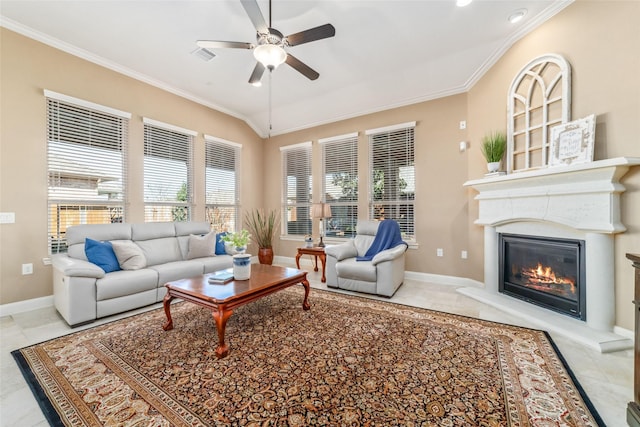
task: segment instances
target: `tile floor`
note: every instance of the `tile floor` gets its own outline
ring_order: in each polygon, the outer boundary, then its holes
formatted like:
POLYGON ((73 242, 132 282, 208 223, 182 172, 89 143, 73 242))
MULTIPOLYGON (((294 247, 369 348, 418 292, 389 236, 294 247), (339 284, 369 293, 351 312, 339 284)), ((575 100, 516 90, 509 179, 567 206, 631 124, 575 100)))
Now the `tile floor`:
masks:
MULTIPOLYGON (((0 318, 0 426, 23 427, 48 425, 9 351, 69 333, 71 330, 52 307, 0 318)), ((607 425, 621 427, 626 425, 626 405, 633 397, 633 350, 603 354, 562 337, 552 335, 553 339, 584 389, 607 425)), ((408 279, 390 301, 499 322, 525 326, 524 321, 456 292, 456 286, 431 284, 408 279)), ((319 273, 311 272, 308 277, 313 288, 327 288, 321 282, 319 273)), ((116 316, 85 326, 90 327, 130 315, 131 313, 116 316)), ((147 308, 135 312, 151 309, 147 308)))

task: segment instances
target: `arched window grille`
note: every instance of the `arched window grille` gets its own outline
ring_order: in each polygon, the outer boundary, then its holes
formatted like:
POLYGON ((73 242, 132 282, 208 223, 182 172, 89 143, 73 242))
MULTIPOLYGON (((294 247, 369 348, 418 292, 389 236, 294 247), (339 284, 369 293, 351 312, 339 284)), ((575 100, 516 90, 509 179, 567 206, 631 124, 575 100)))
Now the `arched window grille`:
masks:
POLYGON ((507 169, 509 173, 547 166, 549 158, 550 130, 553 126, 569 122, 571 118, 571 66, 562 56, 555 54, 546 54, 531 61, 520 71, 511 84, 508 95, 507 108, 508 112, 507 141, 507 169))

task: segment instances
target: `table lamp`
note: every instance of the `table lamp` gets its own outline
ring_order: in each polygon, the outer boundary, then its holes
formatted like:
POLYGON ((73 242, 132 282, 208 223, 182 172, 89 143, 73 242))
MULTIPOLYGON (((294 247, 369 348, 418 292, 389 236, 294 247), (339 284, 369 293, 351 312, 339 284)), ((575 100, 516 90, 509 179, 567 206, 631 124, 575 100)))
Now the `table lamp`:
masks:
POLYGON ((323 220, 326 218, 332 218, 331 207, 329 204, 323 203, 314 203, 311 208, 311 218, 318 218, 320 222, 320 239, 318 247, 325 247, 323 240, 324 229, 323 224, 323 220))

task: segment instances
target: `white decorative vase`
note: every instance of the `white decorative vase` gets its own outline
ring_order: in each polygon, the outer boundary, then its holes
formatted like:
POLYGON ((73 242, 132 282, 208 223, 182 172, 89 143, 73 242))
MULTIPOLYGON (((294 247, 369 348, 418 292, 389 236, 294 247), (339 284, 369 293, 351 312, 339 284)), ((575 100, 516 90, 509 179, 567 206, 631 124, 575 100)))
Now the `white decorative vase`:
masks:
POLYGON ((487 170, 488 168, 489 173, 494 173, 499 171, 501 163, 500 161, 496 162, 491 162, 487 163, 487 170))
POLYGON ((233 257, 233 270, 234 280, 247 280, 250 278, 251 270, 251 254, 234 254, 233 257))

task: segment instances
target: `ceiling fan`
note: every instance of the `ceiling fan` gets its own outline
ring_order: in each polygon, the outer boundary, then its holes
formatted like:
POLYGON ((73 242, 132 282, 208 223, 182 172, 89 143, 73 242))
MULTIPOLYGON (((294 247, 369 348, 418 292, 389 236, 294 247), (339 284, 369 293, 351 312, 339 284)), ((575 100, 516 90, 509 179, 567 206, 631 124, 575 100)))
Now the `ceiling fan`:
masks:
POLYGON ((197 45, 201 48, 234 48, 254 50, 254 57, 258 60, 249 80, 250 84, 258 85, 266 68, 271 71, 284 62, 311 80, 315 80, 320 76, 317 72, 285 50, 287 48, 335 36, 335 29, 330 23, 286 36, 272 27, 271 16, 271 0, 269 0, 269 27, 266 23, 256 0, 240 0, 246 12, 257 31, 256 38, 256 44, 241 42, 198 40, 197 45))

